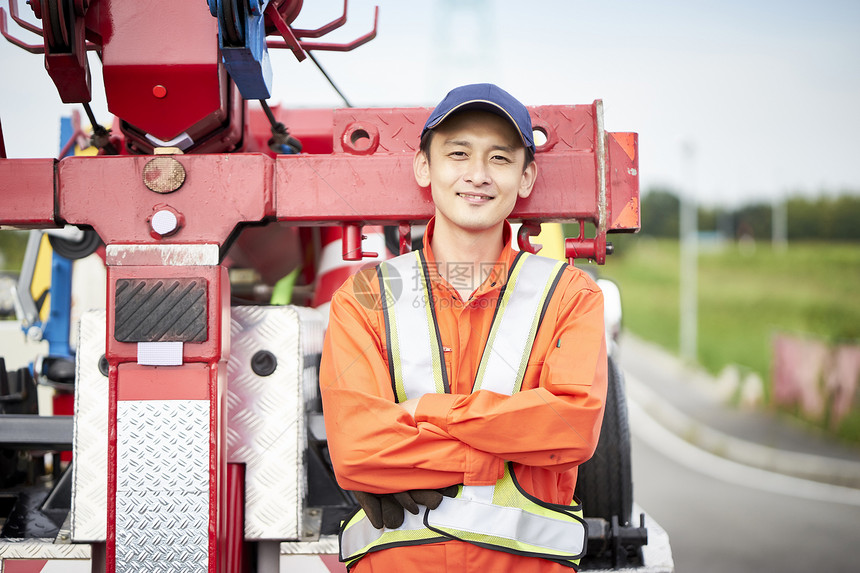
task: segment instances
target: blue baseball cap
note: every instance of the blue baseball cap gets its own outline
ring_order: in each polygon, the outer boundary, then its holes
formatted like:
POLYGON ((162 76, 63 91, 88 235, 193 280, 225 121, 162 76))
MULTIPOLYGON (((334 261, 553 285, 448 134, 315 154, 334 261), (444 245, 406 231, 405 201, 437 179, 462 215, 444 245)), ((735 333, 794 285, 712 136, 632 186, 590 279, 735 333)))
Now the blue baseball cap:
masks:
POLYGON ((453 89, 445 97, 435 108, 426 122, 421 134, 422 138, 426 132, 436 127, 453 113, 472 109, 476 109, 490 112, 509 120, 515 127, 521 136, 524 146, 534 154, 535 149, 531 119, 528 111, 524 105, 506 91, 493 84, 484 83, 461 86, 453 89))

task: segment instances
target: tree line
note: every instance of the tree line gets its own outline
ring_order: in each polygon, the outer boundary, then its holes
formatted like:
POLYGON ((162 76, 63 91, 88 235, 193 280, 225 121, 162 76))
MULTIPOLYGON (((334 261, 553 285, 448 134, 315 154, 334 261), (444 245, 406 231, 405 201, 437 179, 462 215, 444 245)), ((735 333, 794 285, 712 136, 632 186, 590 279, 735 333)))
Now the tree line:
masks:
MULTIPOLYGON (((698 226, 700 232, 711 232, 728 239, 737 239, 743 237, 766 240, 772 237, 775 212, 777 217, 783 217, 782 222, 788 240, 811 240, 860 241, 860 194, 843 193, 837 196, 824 195, 812 198, 798 195, 789 196, 781 207, 772 203, 756 202, 736 208, 712 207, 699 207, 698 212, 698 226), (779 213, 784 208, 784 215, 779 213)), ((680 203, 678 194, 669 188, 652 188, 643 193, 641 199, 641 211, 642 235, 661 237, 679 237, 680 203)))

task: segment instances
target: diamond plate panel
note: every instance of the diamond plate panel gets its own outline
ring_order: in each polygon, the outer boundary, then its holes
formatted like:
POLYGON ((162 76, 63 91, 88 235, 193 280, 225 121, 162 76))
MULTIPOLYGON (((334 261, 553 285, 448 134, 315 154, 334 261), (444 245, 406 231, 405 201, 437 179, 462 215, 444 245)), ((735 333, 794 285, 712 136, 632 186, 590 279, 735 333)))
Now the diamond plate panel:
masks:
POLYGON ((205 400, 153 400, 149 401, 118 401, 117 406, 117 496, 116 500, 117 572, 156 572, 161 573, 207 571, 208 564, 209 480, 209 402, 205 400))
POLYGON ((118 401, 117 406, 117 491, 165 490, 170 491, 208 490, 209 474, 209 401, 148 400, 144 401, 118 401))
POLYGON ((116 573, 208 573, 208 493, 204 491, 188 492, 184 491, 170 492, 160 491, 154 496, 153 492, 117 494, 117 522, 116 573))
POLYGON ((75 407, 73 449, 71 517, 71 535, 74 542, 97 542, 106 540, 107 492, 108 379, 99 371, 98 364, 105 351, 106 315, 104 310, 85 312, 80 318, 76 362, 75 407))
POLYGON ((90 544, 69 544, 57 543, 52 539, 12 539, 4 538, 0 544, 0 563, 6 559, 62 559, 77 560, 90 559, 92 551, 90 544))
MULTIPOLYGON (((233 307, 231 331, 231 354, 228 366, 228 461, 246 464, 245 538, 249 540, 282 540, 299 538, 306 479, 303 457, 306 446, 304 411, 302 321, 295 307, 263 307, 233 307), (260 350, 267 350, 277 357, 277 369, 270 376, 257 376, 250 367, 252 357, 260 350)), ((307 324, 313 323, 310 313, 308 317, 307 324)))
POLYGON ((303 360, 303 387, 306 412, 322 412, 322 407, 319 386, 319 369, 326 325, 326 318, 323 313, 315 309, 307 307, 294 307, 300 320, 300 337, 303 360))
POLYGON ((295 542, 284 542, 279 545, 281 555, 296 555, 305 554, 309 555, 330 554, 338 555, 339 551, 338 535, 326 535, 320 537, 318 541, 295 542))

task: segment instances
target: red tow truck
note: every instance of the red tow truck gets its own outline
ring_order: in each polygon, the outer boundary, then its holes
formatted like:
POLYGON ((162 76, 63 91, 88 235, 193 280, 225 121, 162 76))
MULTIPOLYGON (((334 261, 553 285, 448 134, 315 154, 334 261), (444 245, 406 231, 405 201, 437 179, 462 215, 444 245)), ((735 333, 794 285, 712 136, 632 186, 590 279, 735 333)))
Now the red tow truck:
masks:
MULTIPOLYGON (((428 108, 288 109, 270 104, 272 73, 268 50, 287 49, 300 61, 320 50, 349 51, 374 38, 377 28, 346 46, 319 41, 346 21, 346 13, 314 31, 293 27, 303 0, 150 0, 31 0, 27 9, 14 0, 0 12, 0 31, 9 42, 40 55, 62 101, 84 111, 91 124, 88 155, 71 154, 85 132, 76 124, 58 158, 7 159, 0 123, 0 226, 32 230, 16 289, 16 317, 22 336, 50 343, 19 368, 0 367, 0 571, 229 572, 344 571, 337 557, 337 526, 355 501, 335 483, 327 450, 316 378, 329 299, 345 277, 367 263, 411 250, 414 232, 434 213, 430 198, 412 179, 412 157, 428 108), (103 127, 93 113, 88 50, 99 54, 113 129, 103 127), (50 287, 34 293, 41 256, 50 249, 50 287), (84 290, 105 291, 99 307, 73 310, 84 290), (53 395, 53 412, 41 410, 35 395, 46 386, 53 395), (71 279, 82 261, 95 259, 82 283, 71 279), (22 41, 20 30, 42 37, 40 42, 22 41)), ((520 250, 536 250, 531 240, 543 223, 577 222, 580 235, 564 240, 564 257, 605 262, 608 232, 635 232, 639 226, 637 134, 605 132, 601 101, 584 105, 534 106, 529 111, 543 142, 537 149, 541 168, 535 192, 514 210, 520 250)), ((603 438, 594 459, 583 466, 577 495, 584 500, 590 531, 584 570, 673 571, 666 534, 633 506, 623 379, 613 363, 603 438)))

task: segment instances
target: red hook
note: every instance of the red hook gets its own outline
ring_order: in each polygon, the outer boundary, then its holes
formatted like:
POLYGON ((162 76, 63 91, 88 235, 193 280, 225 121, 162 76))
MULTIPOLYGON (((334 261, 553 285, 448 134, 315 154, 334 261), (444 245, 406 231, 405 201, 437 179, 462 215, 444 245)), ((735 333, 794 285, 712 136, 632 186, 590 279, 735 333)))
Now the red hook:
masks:
POLYGON ((521 251, 528 252, 532 254, 538 253, 542 248, 542 244, 533 244, 529 241, 531 237, 540 234, 542 224, 534 222, 523 222, 520 227, 517 234, 517 240, 518 246, 521 251))

